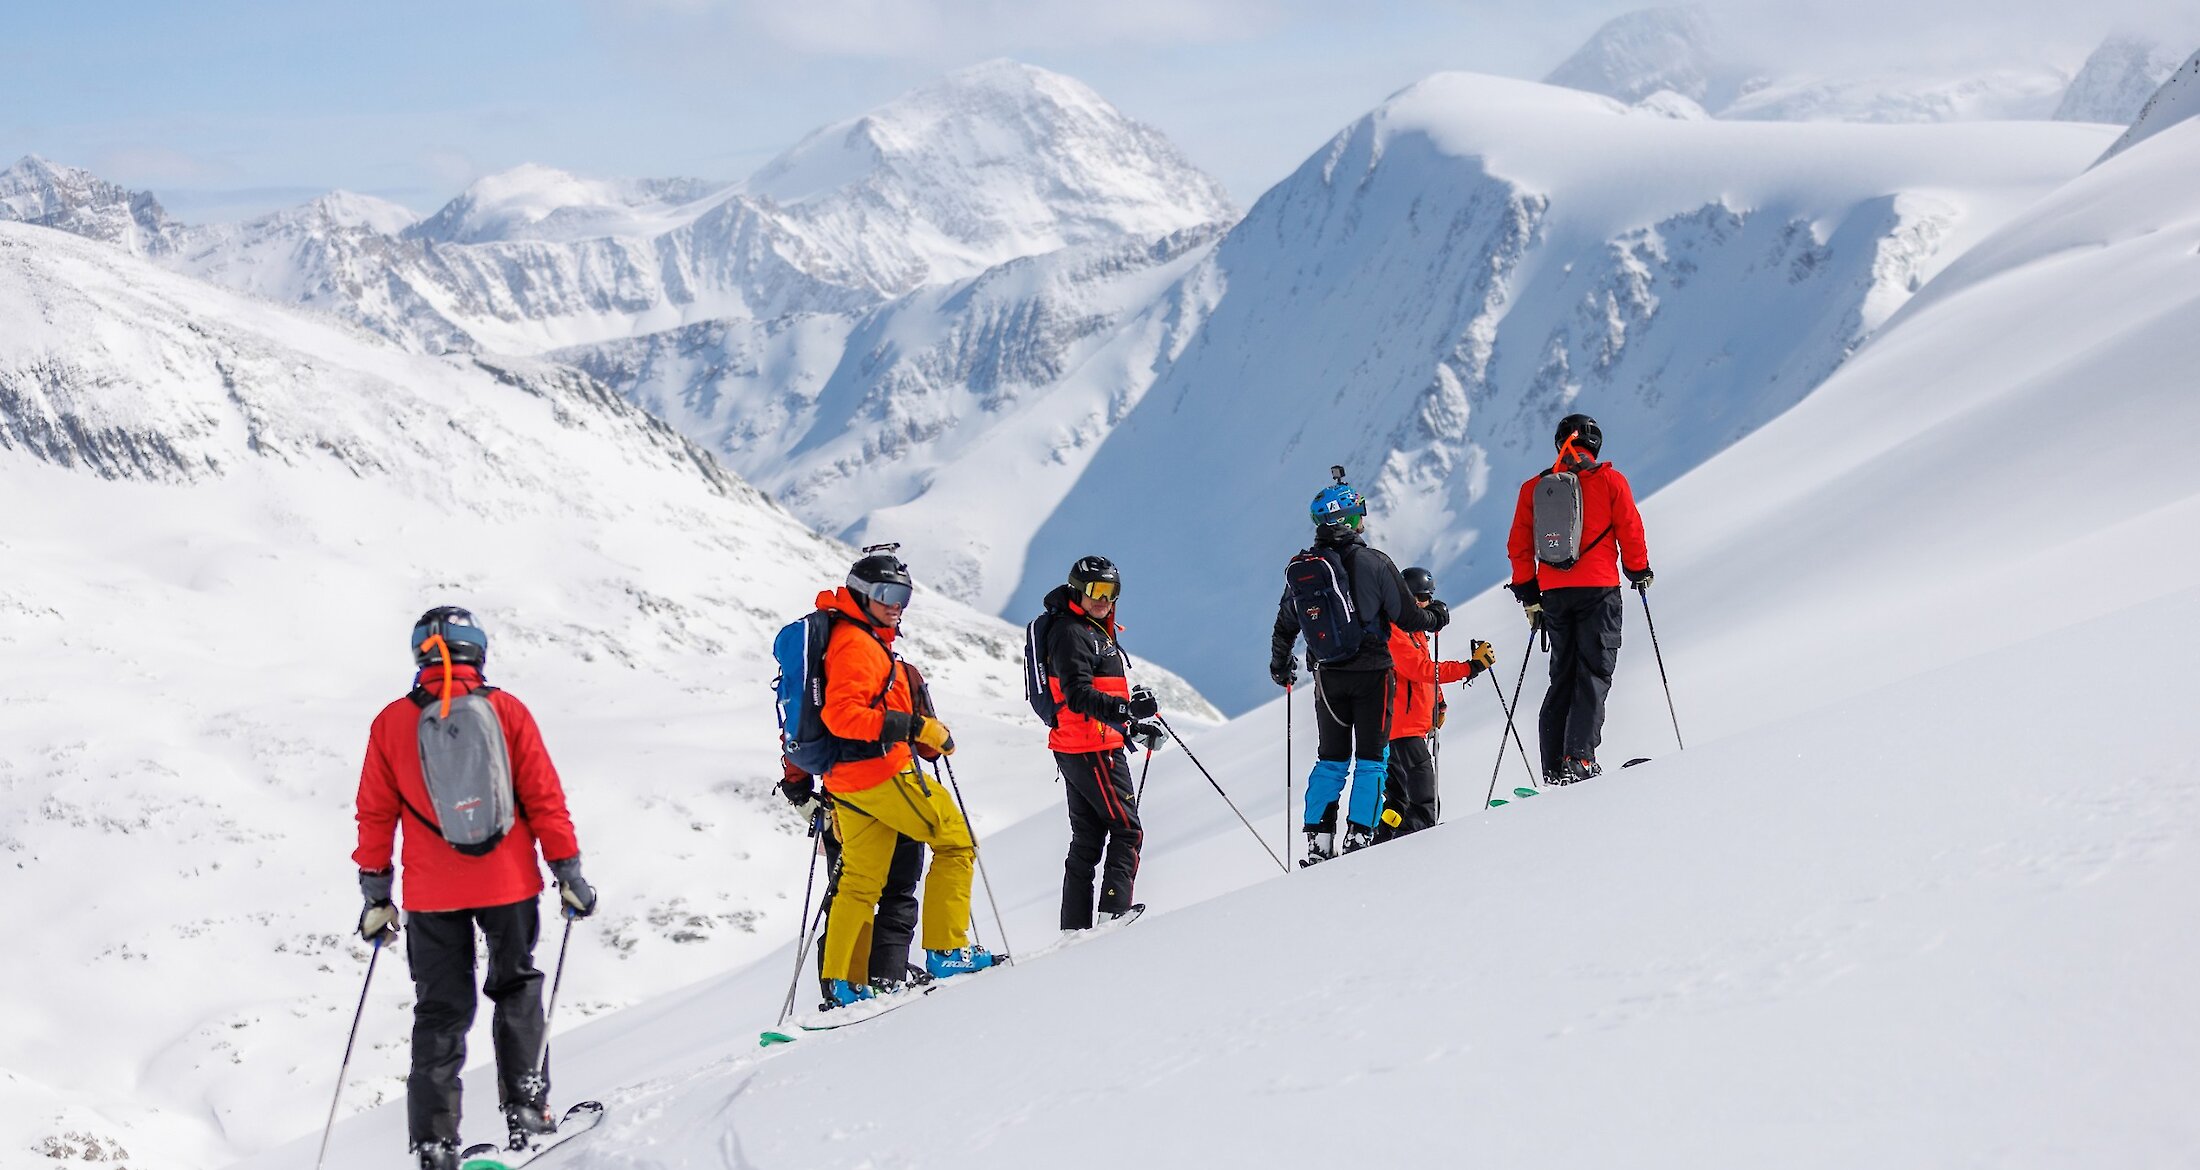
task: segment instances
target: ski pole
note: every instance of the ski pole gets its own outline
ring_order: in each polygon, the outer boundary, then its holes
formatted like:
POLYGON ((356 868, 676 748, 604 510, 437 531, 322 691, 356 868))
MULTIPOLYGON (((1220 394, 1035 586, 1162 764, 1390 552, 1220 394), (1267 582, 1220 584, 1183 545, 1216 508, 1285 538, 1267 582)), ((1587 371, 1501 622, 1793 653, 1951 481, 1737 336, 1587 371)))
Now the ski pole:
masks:
POLYGON ((1144 761, 1142 765, 1137 790, 1134 799, 1134 806, 1142 806, 1143 789, 1145 785, 1147 775, 1153 756, 1153 749, 1149 748, 1146 752, 1144 761))
POLYGON ((1156 718, 1185 751, 1187 757, 1222 797, 1249 832, 1271 858, 1286 874, 1290 872, 1289 868, 1268 845, 1212 776, 1197 759, 1185 742, 1163 718, 1157 714, 1156 718))
POLYGON ((935 778, 943 765, 954 798, 965 819, 966 829, 971 836, 973 857, 995 918, 1003 946, 1001 957, 1006 964, 1013 965, 1013 953, 1005 929, 1005 923, 983 862, 982 852, 978 846, 977 835, 966 805, 960 793, 951 761, 943 754, 935 764, 935 778))
POLYGON ((798 946, 794 966, 794 971, 778 1022, 781 1026, 792 1012, 812 930, 810 909, 818 858, 823 849, 822 820, 825 811, 821 807, 813 811, 809 834, 814 842, 810 861, 801 918, 798 922, 798 946))
MULTIPOLYGON (((1293 714, 1294 686, 1286 684, 1286 814, 1283 820, 1283 831, 1285 838, 1285 858, 1289 859, 1294 849, 1292 832, 1294 771, 1292 763, 1293 743, 1293 714)), ((1287 863, 1285 869, 1287 875, 1292 871, 1287 863)))
MULTIPOLYGON (((1532 625, 1529 645, 1524 651, 1519 675, 1517 679, 1512 704, 1506 707, 1507 717, 1506 725, 1509 731, 1513 726, 1512 710, 1516 709, 1530 659, 1535 648, 1536 637, 1541 628, 1541 622, 1539 617, 1532 625)), ((1493 765, 1492 777, 1485 798, 1485 810, 1493 798, 1497 778, 1501 769, 1506 747, 1506 739, 1501 734, 1499 751, 1493 765)))
POLYGON ((385 944, 382 936, 378 936, 371 944, 370 959, 363 983, 361 995, 341 1062, 336 1090, 315 1164, 315 1170, 320 1170, 324 1160, 336 1118, 342 1090, 366 1003, 380 951, 385 944))
POLYGON ((1492 691, 1504 712, 1512 743, 1517 747, 1525 769, 1530 773, 1530 786, 1539 786, 1540 778, 1518 734, 1512 707, 1508 704, 1500 687, 1493 684, 1492 691))
POLYGON ((1659 646, 1654 624, 1647 602, 1647 592, 1645 588, 1638 587, 1637 591, 1645 613, 1646 622, 1651 636, 1661 678, 1661 684, 1664 688, 1669 710, 1675 732, 1677 745, 1680 750, 1685 750, 1673 705, 1669 682, 1659 646))
POLYGON ((545 1010, 543 1033, 533 1076, 529 1082, 532 1091, 539 1094, 547 1088, 547 1063, 550 1047, 550 1030, 561 984, 564 964, 573 926, 578 916, 570 907, 563 907, 565 923, 554 972, 551 990, 545 1010))

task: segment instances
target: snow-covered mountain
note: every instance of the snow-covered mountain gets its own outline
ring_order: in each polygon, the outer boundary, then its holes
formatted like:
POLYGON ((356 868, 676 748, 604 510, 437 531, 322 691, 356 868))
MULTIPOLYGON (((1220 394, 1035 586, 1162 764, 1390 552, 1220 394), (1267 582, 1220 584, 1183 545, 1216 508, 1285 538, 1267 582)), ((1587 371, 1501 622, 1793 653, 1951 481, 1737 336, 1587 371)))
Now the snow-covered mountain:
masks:
POLYGON ((1155 131, 1125 117, 1080 82, 1030 66, 999 60, 956 72, 859 117, 815 132, 743 183, 724 185, 692 180, 597 181, 536 165, 484 177, 436 214, 401 231, 298 231, 295 212, 210 237, 178 260, 181 269, 220 283, 330 311, 416 349, 530 354, 727 320, 766 322, 792 314, 857 315, 911 291, 967 278, 1012 260, 1072 247, 1152 239, 1235 216, 1225 192, 1155 131))
POLYGON ((2103 161, 2173 127, 2200 116, 2200 51, 2196 51, 2168 77, 2154 94, 2148 98, 2140 113, 2103 156, 2103 161))
POLYGON ((1676 93, 1708 108, 1720 108, 1730 102, 1747 74, 1725 47, 1710 13, 1701 4, 1643 9, 1622 14, 1602 24, 1576 52, 1545 76, 1544 83, 1601 94, 1632 104, 1662 92, 1676 93))
MULTIPOLYGON (((0 486, 15 503, 0 520, 0 640, 15 667, 0 693, 0 855, 13 877, 0 922, 12 939, 0 961, 0 1109, 1 1164, 110 1161, 154 1167, 213 1167, 289 1134, 326 1108, 334 1066, 367 956, 347 935, 356 914, 350 806, 366 722, 410 684, 403 632, 432 604, 468 604, 491 629, 490 675, 534 707, 564 778, 605 913, 576 935, 559 1018, 580 1019, 654 996, 750 957, 790 934, 810 846, 779 796, 769 636, 844 576, 852 551, 817 536, 667 426, 571 368, 525 359, 416 357, 361 331, 211 287, 105 245, 42 229, 0 223, 0 486)), ((1055 801, 1052 764, 1021 695, 1018 631, 925 590, 911 610, 903 652, 926 667, 962 744, 957 760, 982 830, 1055 801)), ((350 1090, 354 1109, 402 1093, 407 983, 385 959, 350 1090)), ((1200 701, 1156 674, 1174 709, 1198 720, 1200 701)))
POLYGON ((1129 578, 1162 595, 1229 598, 1219 612, 1172 608, 1143 631, 1171 648, 1165 659, 1231 710, 1268 690, 1262 662, 1283 556, 1306 540, 1305 504, 1339 463, 1374 500, 1376 540, 1403 564, 1428 564, 1453 596, 1504 576, 1503 538, 1515 485, 1548 460, 1550 425, 1572 408, 1603 421, 1610 455, 1643 491, 1654 491, 1800 401, 1937 270, 2029 202, 2083 168, 2108 131, 2059 123, 1889 126, 1678 121, 1570 90, 1471 75, 1441 75, 1409 89, 1347 130, 1258 203, 1173 294, 1198 321, 1034 537, 1008 613, 1023 613, 1097 534, 1123 530, 1127 498, 1170 512, 1190 500, 1223 523, 1158 529, 1148 523, 1123 563, 1129 578))
MULTIPOLYGON (((2200 553, 2200 468, 2148 444, 2200 425, 2188 373, 2200 359, 2200 217, 2184 194, 2200 186, 2200 124, 2182 123, 2068 182, 1953 262, 1811 398, 1645 502, 1654 531, 1667 533, 1654 600, 1689 749, 1673 752, 1649 647, 1631 615, 1608 746, 1660 758, 1599 781, 1479 813, 1499 720, 1485 684, 1455 690, 1444 740, 1446 824, 1409 839, 1283 877, 1180 754, 1158 758, 1145 801, 1147 916, 1131 928, 1056 948, 1050 922, 1062 831, 1043 816, 992 837, 987 858, 1024 963, 943 990, 878 1022, 769 1049, 755 1046, 784 994, 786 953, 560 1036, 561 1084, 611 1102, 582 1164, 612 1166, 1236 1166, 1306 1161, 1309 1114, 1356 1119, 1347 1160, 1381 1166, 1965 1166, 2179 1165, 2200 1140, 2188 1092, 2200 1028, 2188 987, 2200 944, 2171 925, 2200 915, 2200 687, 2183 664, 2199 653, 2200 553), (923 1070, 852 1102, 847 1088, 901 1067, 923 1070), (2102 565, 2144 565, 2103 590, 2102 565)), ((1284 836, 1282 715, 1272 704, 1199 740, 1195 748, 1269 841, 1284 836)), ((383 1166, 402 1144, 400 1113, 388 1106, 339 1129, 335 1170, 383 1166)), ((1523 632, 1512 600, 1493 590, 1456 607, 1455 630, 1523 632)), ((317 1135, 303 1135, 248 1167, 296 1166, 317 1135)), ((1308 759, 1311 695, 1299 694, 1297 763, 1308 759)), ((467 1116, 486 1122, 493 1095, 478 1075, 467 1116)))
POLYGON ((1748 54, 1732 45, 1719 17, 1701 5, 1641 9, 1619 15, 1598 28, 1579 50, 1545 77, 1546 83, 1603 94, 1631 104, 1647 102, 1669 107, 1673 95, 1686 98, 1716 117, 1747 120, 1800 121, 1919 122, 2045 118, 2072 83, 2069 71, 2047 62, 2020 61, 1961 68, 1912 66, 1831 73, 1774 59, 1761 47, 1748 54))
POLYGON ((2056 119, 2127 125, 2137 117, 2147 100, 2176 69, 2180 61, 2169 48, 2149 36, 2118 35, 2109 37, 2090 55, 2070 83, 2052 116, 2056 119))
POLYGON ((132 192, 78 168, 54 164, 30 154, 0 173, 0 221, 14 221, 48 227, 113 244, 136 254, 158 256, 174 250, 183 228, 173 222, 150 192, 132 192))

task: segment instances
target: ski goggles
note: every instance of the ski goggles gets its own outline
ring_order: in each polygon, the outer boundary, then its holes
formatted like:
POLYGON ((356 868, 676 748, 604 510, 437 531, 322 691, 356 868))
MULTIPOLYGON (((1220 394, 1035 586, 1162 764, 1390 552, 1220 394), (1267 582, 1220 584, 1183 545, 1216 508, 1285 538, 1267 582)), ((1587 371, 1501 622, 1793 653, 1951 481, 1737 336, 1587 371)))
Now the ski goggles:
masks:
POLYGON ((896 582, 868 582, 851 575, 846 582, 847 587, 853 592, 869 599, 883 606, 897 608, 907 606, 913 597, 913 585, 896 582))
POLYGON ((1087 583, 1082 588, 1083 595, 1095 601, 1113 601, 1120 595, 1120 583, 1113 581, 1099 580, 1087 583))

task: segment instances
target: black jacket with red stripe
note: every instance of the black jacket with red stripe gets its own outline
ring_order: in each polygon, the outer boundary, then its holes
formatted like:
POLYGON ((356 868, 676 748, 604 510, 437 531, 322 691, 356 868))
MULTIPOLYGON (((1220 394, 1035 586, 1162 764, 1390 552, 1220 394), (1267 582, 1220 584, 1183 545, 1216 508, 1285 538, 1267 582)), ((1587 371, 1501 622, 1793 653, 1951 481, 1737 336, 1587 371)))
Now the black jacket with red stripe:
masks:
POLYGON ((1123 730, 1131 722, 1127 657, 1116 642, 1114 622, 1098 622, 1083 611, 1076 591, 1063 584, 1048 594, 1043 604, 1055 617, 1048 632, 1047 671, 1049 688, 1058 708, 1056 723, 1048 738, 1049 747, 1056 752, 1073 753, 1113 750, 1125 746, 1123 730))

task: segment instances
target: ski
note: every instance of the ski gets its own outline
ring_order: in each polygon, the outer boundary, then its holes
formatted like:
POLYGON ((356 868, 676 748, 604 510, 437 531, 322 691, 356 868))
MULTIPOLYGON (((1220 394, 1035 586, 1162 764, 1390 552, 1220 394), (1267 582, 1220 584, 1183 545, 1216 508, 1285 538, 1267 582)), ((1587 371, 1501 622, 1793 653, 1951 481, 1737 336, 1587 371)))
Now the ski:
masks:
POLYGON ((1626 768, 1650 762, 1650 757, 1638 757, 1626 761, 1620 767, 1626 768))
POLYGON ((799 1038, 799 1033, 831 1031, 865 1022, 909 1005, 936 989, 939 983, 936 982, 834 1009, 809 1021, 796 1019, 793 1030, 779 1029, 765 1030, 759 1034, 759 1047, 769 1047, 778 1044, 792 1043, 799 1038))
POLYGON ((543 1140, 525 1150, 513 1151, 492 1143, 481 1143, 466 1148, 461 1155, 461 1170, 517 1170, 594 1128, 603 1120, 605 1108, 601 1102, 591 1100, 576 1103, 563 1114, 554 1133, 543 1136, 543 1140))

